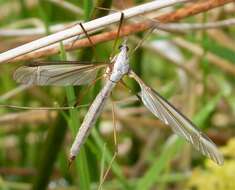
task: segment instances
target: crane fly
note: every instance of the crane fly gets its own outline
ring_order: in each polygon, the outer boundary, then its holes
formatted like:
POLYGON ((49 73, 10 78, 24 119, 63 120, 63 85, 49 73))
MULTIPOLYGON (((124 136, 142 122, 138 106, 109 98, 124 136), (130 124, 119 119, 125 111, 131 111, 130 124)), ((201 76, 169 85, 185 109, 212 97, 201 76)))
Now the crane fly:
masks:
POLYGON ((117 56, 115 56, 109 65, 105 64, 93 65, 94 64, 85 65, 72 63, 66 63, 58 65, 26 66, 19 67, 14 74, 14 79, 19 83, 30 85, 47 85, 64 86, 71 85, 75 86, 88 84, 94 80, 98 71, 103 68, 106 68, 106 83, 93 101, 76 136, 70 151, 70 159, 74 160, 94 124, 101 113, 107 100, 116 84, 126 75, 134 79, 139 85, 141 90, 138 95, 146 108, 165 124, 169 126, 176 134, 185 139, 196 149, 204 155, 208 157, 221 166, 223 163, 223 157, 218 150, 216 146, 207 136, 194 126, 194 124, 183 115, 166 100, 154 90, 145 84, 129 66, 128 51, 128 47, 125 39, 120 47, 120 51, 117 56))
MULTIPOLYGON (((30 85, 45 85, 66 86, 71 85, 75 86, 88 84, 95 80, 98 70, 106 68, 105 75, 106 80, 105 84, 92 103, 89 108, 80 127, 70 150, 70 161, 74 160, 78 153, 82 145, 89 134, 91 129, 99 116, 100 116, 106 102, 112 91, 118 82, 122 81, 122 78, 127 75, 135 80, 139 85, 141 90, 138 96, 148 110, 152 113, 165 124, 169 126, 176 134, 184 138, 196 148, 200 152, 211 159, 219 165, 223 165, 223 157, 218 150, 216 146, 207 136, 194 126, 194 124, 183 115, 166 100, 154 90, 145 84, 135 73, 130 67, 129 62, 127 40, 125 39, 119 48, 120 50, 118 54, 111 59, 110 64, 76 64, 79 62, 72 62, 68 61, 60 64, 53 64, 53 62, 49 62, 49 65, 33 66, 23 66, 18 68, 15 72, 13 78, 19 83, 30 85)), ((122 12, 117 33, 117 37, 114 43, 114 50, 116 45, 124 18, 124 14, 122 12)), ((91 45, 93 45, 92 41, 81 23, 80 26, 86 35, 91 45)))

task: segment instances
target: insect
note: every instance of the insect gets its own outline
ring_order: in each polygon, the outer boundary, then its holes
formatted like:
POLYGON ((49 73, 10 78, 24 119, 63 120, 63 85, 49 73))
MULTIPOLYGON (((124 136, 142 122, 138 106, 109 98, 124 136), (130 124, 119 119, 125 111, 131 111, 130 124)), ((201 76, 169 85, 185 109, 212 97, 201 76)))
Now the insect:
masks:
POLYGON ((204 155, 208 157, 221 166, 223 163, 223 157, 218 150, 216 146, 207 136, 194 126, 194 124, 183 115, 158 93, 144 83, 140 77, 130 68, 129 64, 127 40, 124 40, 120 48, 120 52, 111 60, 111 64, 91 65, 93 64, 85 65, 77 64, 70 62, 58 65, 26 66, 19 67, 14 74, 14 79, 20 83, 30 85, 51 85, 62 86, 71 85, 75 86, 88 84, 94 80, 99 69, 106 68, 106 81, 103 87, 92 103, 80 127, 70 151, 70 160, 74 160, 94 124, 101 113, 107 100, 117 83, 121 81, 124 76, 126 75, 135 80, 139 85, 141 90, 138 95, 146 108, 165 124, 169 126, 176 134, 185 139, 196 149, 204 155))

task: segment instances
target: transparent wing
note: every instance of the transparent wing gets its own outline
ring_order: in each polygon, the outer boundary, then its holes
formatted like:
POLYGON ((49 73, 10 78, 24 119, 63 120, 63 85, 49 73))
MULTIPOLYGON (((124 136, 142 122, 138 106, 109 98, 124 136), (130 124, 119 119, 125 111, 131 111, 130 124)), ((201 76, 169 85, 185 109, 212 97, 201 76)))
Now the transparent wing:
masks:
POLYGON ((190 121, 178 111, 166 100, 162 97, 155 91, 146 85, 144 83, 132 70, 130 73, 130 77, 134 78, 137 81, 141 88, 140 96, 143 103, 150 111, 164 123, 172 128, 173 131, 178 135, 184 138, 189 142, 200 152, 204 155, 207 156, 221 166, 223 163, 223 157, 218 150, 215 144, 204 134, 200 130, 194 126, 194 124, 190 121))
POLYGON ((105 67, 105 64, 101 65, 92 65, 70 64, 63 64, 61 65, 54 65, 32 66, 34 67, 28 66, 23 66, 18 68, 14 73, 13 78, 19 83, 25 84, 28 85, 49 85, 60 86, 75 85, 73 86, 87 84, 94 80, 96 76, 98 69, 105 67))

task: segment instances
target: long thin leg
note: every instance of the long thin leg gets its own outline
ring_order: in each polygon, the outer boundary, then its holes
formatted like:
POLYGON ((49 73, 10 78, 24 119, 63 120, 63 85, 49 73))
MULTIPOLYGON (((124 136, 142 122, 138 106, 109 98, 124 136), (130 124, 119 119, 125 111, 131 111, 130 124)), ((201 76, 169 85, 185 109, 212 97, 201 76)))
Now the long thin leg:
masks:
POLYGON ((114 129, 113 131, 114 143, 115 149, 114 154, 106 171, 99 185, 98 190, 101 190, 103 184, 109 172, 116 157, 118 153, 118 147, 117 132, 116 114, 115 113, 114 103, 112 100, 112 113, 113 125, 114 129))
POLYGON ((134 94, 134 96, 135 94, 137 98, 138 98, 140 102, 142 101, 140 95, 136 93, 134 93, 132 89, 122 80, 121 79, 120 84, 121 84, 126 88, 130 91, 129 92, 134 94))
MULTIPOLYGON (((76 41, 80 39, 80 35, 79 35, 75 38, 77 39, 74 39, 70 47, 70 49, 72 49, 76 41)), ((76 23, 75 25, 77 25, 76 23)), ((79 24, 79 23, 78 22, 78 24, 79 24)))
POLYGON ((155 29, 155 27, 152 27, 152 28, 148 30, 146 34, 144 35, 143 39, 139 41, 135 48, 131 51, 130 50, 129 56, 131 56, 143 43, 150 35, 151 33, 152 35, 152 33, 155 29))
MULTIPOLYGON (((93 50, 95 58, 97 59, 98 57, 95 50, 94 45, 94 44, 91 39, 88 33, 82 24, 83 23, 78 23, 81 28, 82 29, 90 44, 93 50)), ((80 38, 80 35, 72 42, 71 46, 71 50, 77 40, 80 38)))
POLYGON ((114 52, 116 48, 118 39, 120 35, 121 28, 124 20, 124 14, 125 13, 121 12, 121 15, 119 24, 117 33, 116 38, 113 45, 113 50, 110 57, 112 59, 114 55, 114 52))
POLYGON ((109 166, 106 171, 100 184, 99 185, 98 190, 101 190, 103 184, 111 168, 112 164, 114 161, 117 155, 117 153, 115 152, 113 157, 112 158, 111 162, 110 162, 109 166))
POLYGON ((96 52, 94 44, 91 39, 88 33, 82 24, 83 23, 79 23, 79 24, 83 31, 88 40, 91 45, 92 49, 94 53, 94 54, 96 61, 98 57, 96 52))
POLYGON ((117 119, 116 121, 117 118, 115 112, 115 108, 113 100, 112 102, 111 100, 112 104, 112 116, 114 131, 113 129, 114 144, 115 148, 115 152, 118 153, 118 146, 117 131, 117 121, 116 123, 117 119))

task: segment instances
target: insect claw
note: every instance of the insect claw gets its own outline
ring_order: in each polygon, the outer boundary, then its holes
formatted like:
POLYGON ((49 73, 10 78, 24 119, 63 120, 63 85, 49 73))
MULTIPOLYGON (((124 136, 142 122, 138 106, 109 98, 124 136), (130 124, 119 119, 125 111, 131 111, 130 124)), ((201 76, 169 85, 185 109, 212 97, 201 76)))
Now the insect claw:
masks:
POLYGON ((73 107, 76 108, 79 104, 78 100, 77 102, 74 103, 73 107))
POLYGON ((69 158, 68 168, 70 169, 72 164, 76 157, 74 156, 73 156, 69 158))

